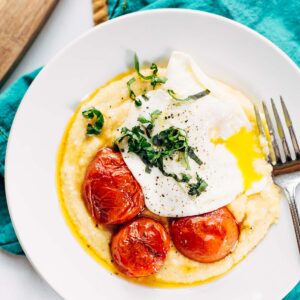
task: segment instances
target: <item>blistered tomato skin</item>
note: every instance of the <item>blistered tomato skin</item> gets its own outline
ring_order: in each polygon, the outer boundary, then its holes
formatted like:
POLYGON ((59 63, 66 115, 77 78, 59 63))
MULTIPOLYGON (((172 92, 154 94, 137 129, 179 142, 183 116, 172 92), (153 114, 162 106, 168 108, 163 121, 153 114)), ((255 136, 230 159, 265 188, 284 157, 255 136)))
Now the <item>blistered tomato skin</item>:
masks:
POLYGON ((129 221, 139 213, 144 208, 144 196, 140 186, 123 160, 121 153, 113 151, 111 148, 102 148, 88 166, 82 188, 82 194, 86 207, 96 223, 103 224, 120 224, 129 221))
POLYGON ((111 252, 114 263, 119 271, 128 276, 133 277, 142 277, 151 275, 159 271, 165 261, 168 250, 170 246, 170 238, 168 233, 162 224, 150 218, 141 217, 141 218, 136 219, 125 225, 112 237, 111 244, 111 252))
POLYGON ((227 208, 224 207, 212 212, 197 216, 187 217, 175 219, 172 219, 170 223, 170 232, 172 240, 176 248, 185 256, 193 260, 204 263, 211 263, 220 260, 229 254, 235 247, 237 243, 239 235, 239 231, 238 226, 233 216, 227 208))

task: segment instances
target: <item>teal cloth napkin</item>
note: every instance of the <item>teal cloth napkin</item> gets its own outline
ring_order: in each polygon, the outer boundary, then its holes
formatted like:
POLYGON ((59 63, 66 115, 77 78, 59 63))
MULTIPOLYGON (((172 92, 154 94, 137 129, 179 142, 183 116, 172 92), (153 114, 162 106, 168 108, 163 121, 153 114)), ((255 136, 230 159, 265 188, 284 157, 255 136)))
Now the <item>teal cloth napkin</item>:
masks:
POLYGON ((109 18, 113 18, 128 13, 143 10, 163 8, 185 8, 209 12, 223 16, 241 23, 253 29, 268 38, 284 51, 300 66, 300 0, 194 0, 108 0, 109 18))
MULTIPOLYGON (((135 11, 142 10, 173 7, 174 8, 187 8, 215 13, 237 21, 246 25, 261 33, 272 41, 283 50, 300 66, 300 1, 272 0, 268 1, 262 0, 200 0, 196 1, 182 0, 108 0, 109 18, 114 18, 121 15, 135 11)), ((7 140, 12 122, 19 104, 29 86, 41 69, 39 69, 21 77, 5 91, 0 94, 0 248, 15 254, 24 254, 19 244, 9 217, 6 203, 4 187, 4 163, 7 140)), ((285 298, 285 300, 300 300, 300 283, 285 298)))
POLYGON ((0 94, 0 248, 15 254, 24 254, 18 241, 10 219, 6 202, 4 183, 4 172, 5 154, 8 137, 13 120, 18 107, 23 97, 29 86, 41 69, 38 69, 23 76, 10 86, 7 90, 0 94))

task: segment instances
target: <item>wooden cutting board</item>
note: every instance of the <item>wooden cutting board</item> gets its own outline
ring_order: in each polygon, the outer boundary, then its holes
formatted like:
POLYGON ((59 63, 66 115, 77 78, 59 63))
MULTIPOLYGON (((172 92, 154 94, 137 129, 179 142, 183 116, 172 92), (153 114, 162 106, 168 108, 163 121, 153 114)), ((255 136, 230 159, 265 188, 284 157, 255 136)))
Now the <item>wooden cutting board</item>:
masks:
POLYGON ((15 67, 26 51, 31 43, 37 35, 58 1, 59 0, 0 0, 0 87, 13 69, 15 67))

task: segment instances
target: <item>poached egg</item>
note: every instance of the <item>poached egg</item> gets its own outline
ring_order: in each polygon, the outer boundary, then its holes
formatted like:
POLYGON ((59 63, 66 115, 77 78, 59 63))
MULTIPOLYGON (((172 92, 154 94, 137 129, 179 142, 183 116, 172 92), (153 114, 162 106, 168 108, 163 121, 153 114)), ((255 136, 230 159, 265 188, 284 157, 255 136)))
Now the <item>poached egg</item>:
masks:
POLYGON ((174 158, 164 160, 164 168, 168 173, 187 174, 195 182, 197 174, 207 183, 206 190, 199 195, 189 195, 186 184, 164 175, 158 168, 153 167, 150 173, 145 172, 145 165, 136 153, 128 152, 126 145, 122 154, 127 165, 141 186, 144 194, 146 207, 155 214, 167 217, 181 217, 201 214, 215 210, 228 204, 242 193, 249 195, 260 192, 265 186, 267 174, 265 166, 265 155, 260 143, 256 127, 248 118, 240 103, 239 94, 233 93, 223 85, 206 75, 189 55, 179 52, 173 52, 169 60, 166 73, 167 80, 166 84, 146 93, 147 99, 140 107, 133 106, 125 122, 122 127, 132 128, 138 124, 137 119, 141 116, 148 118, 153 112, 158 110, 162 112, 155 121, 152 136, 171 127, 179 128, 186 132, 189 144, 204 164, 199 165, 193 160, 189 159, 189 168, 174 158), (211 92, 201 99, 179 102, 175 100, 168 91, 173 90, 178 98, 184 98, 198 93, 207 89, 211 92))

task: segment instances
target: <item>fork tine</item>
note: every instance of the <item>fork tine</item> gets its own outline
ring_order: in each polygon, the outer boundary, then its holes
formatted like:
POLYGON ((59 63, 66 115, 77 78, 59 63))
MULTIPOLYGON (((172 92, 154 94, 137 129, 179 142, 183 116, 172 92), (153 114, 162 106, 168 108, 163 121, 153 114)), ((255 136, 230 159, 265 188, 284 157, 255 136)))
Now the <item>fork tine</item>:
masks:
POLYGON ((274 164, 278 164, 281 160, 280 152, 274 132, 274 127, 272 122, 270 116, 268 109, 264 101, 262 101, 263 108, 266 120, 269 133, 269 134, 271 138, 271 142, 269 148, 272 150, 269 152, 272 152, 272 160, 274 164))
POLYGON ((277 127, 279 137, 282 143, 286 161, 291 160, 291 156, 290 152, 286 139, 282 124, 277 110, 273 99, 271 97, 271 103, 275 119, 277 127))
POLYGON ((290 116, 282 96, 280 96, 280 98, 281 104, 285 119, 286 124, 288 128, 293 146, 295 152, 296 158, 300 158, 300 151, 297 139, 295 134, 290 116))
POLYGON ((262 121, 260 115, 260 114, 256 105, 257 104, 253 104, 256 118, 257 125, 260 135, 263 135, 261 136, 266 137, 263 125, 262 126, 262 121))
MULTIPOLYGON (((260 136, 263 136, 267 142, 267 139, 265 131, 261 118, 259 111, 256 104, 253 104, 256 119, 257 127, 259 131, 260 136)), ((268 142, 269 149, 270 149, 269 153, 270 152, 267 158, 268 161, 272 163, 274 160, 275 162, 274 152, 272 148, 270 146, 268 142)))

